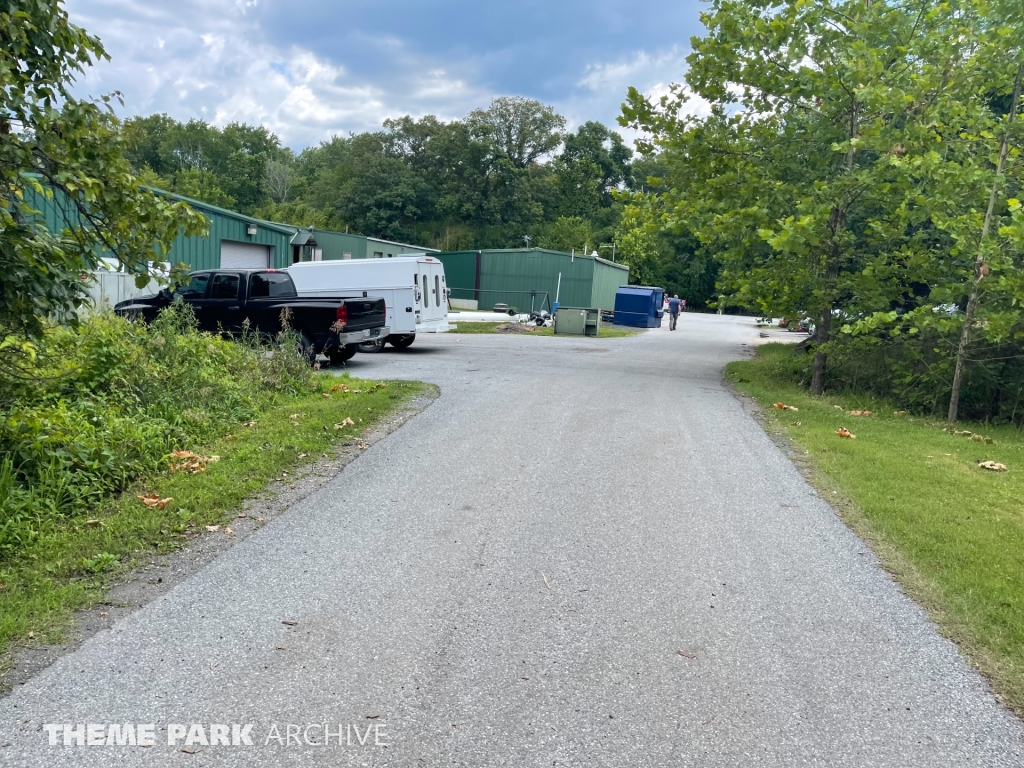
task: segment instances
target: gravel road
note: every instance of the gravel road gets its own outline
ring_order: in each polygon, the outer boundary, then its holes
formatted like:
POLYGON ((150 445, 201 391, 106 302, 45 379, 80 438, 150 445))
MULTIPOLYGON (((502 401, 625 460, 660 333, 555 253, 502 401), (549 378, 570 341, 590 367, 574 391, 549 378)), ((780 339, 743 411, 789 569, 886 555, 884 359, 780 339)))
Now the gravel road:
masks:
POLYGON ((0 764, 19 766, 466 766, 604 766, 608 768, 704 766, 1024 766, 1024 729, 890 578, 726 389, 720 368, 761 340, 750 319, 685 315, 680 330, 609 340, 448 335, 419 339, 409 351, 356 356, 354 375, 421 379, 441 385, 440 400, 350 465, 341 476, 162 597, 94 637, 0 702, 0 764), (44 724, 155 724, 156 746, 66 746, 49 744, 44 724), (254 745, 203 745, 197 730, 168 747, 171 725, 201 724, 207 741, 213 724, 238 725, 254 745), (329 724, 332 744, 323 746, 323 723, 329 724))

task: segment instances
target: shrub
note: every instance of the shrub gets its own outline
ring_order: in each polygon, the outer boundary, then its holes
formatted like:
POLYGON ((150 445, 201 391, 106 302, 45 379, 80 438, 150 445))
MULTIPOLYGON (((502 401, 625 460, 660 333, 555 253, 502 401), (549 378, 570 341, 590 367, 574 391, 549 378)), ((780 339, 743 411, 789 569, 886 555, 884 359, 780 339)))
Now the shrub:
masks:
POLYGON ((300 353, 296 339, 286 333, 261 345, 250 333, 233 342, 197 330, 191 308, 179 303, 161 313, 151 325, 128 321, 108 312, 93 316, 77 328, 55 327, 48 330, 28 367, 0 378, 0 560, 16 555, 49 523, 85 512, 105 494, 120 492, 136 479, 165 470, 171 450, 194 448, 248 420, 279 397, 308 392, 315 384, 315 375, 300 353))

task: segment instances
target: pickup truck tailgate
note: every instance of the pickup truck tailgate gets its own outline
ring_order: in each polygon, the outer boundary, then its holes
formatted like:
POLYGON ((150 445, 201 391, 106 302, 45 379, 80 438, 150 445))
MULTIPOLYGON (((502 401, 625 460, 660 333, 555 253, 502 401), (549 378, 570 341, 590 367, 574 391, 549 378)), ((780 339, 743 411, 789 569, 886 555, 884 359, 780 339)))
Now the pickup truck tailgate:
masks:
POLYGON ((384 298, 350 299, 346 298, 345 302, 348 317, 345 327, 346 332, 378 327, 384 325, 386 318, 386 310, 384 298))

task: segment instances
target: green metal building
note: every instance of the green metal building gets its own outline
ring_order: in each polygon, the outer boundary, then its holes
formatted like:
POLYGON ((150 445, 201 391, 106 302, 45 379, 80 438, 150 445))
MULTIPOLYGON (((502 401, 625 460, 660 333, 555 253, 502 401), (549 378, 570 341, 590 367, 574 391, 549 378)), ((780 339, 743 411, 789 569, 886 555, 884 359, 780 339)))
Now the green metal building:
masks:
MULTIPOLYGON (((171 263, 184 262, 194 270, 218 268, 256 268, 265 267, 284 268, 295 262, 325 259, 386 258, 406 253, 437 252, 432 249, 351 234, 305 228, 265 221, 176 194, 155 190, 159 194, 185 202, 205 216, 209 225, 208 235, 188 236, 179 233, 165 259, 171 263)), ((51 231, 59 232, 68 227, 82 226, 75 209, 60 191, 48 198, 26 188, 28 203, 40 211, 51 231)))
MULTIPOLYGON (((208 235, 188 236, 179 233, 164 260, 174 263, 183 262, 195 270, 225 267, 287 267, 291 262, 292 240, 296 238, 296 227, 268 222, 177 195, 157 191, 171 198, 184 201, 204 215, 209 225, 208 235)), ((41 213, 51 231, 58 232, 70 227, 82 226, 76 210, 62 193, 57 192, 51 197, 44 197, 27 188, 26 193, 27 202, 41 213)))
POLYGON ((561 306, 592 307, 613 311, 616 289, 628 283, 629 271, 627 266, 613 263, 596 256, 575 254, 537 248, 523 249, 441 252, 437 255, 443 263, 453 305, 468 308, 490 309, 498 302, 523 310, 550 308, 550 304, 557 300, 561 306))
POLYGON ((371 258, 390 258, 404 254, 421 253, 437 253, 436 249, 353 234, 329 231, 313 228, 302 228, 297 231, 296 237, 300 239, 305 238, 304 242, 295 244, 291 261, 358 259, 371 258))

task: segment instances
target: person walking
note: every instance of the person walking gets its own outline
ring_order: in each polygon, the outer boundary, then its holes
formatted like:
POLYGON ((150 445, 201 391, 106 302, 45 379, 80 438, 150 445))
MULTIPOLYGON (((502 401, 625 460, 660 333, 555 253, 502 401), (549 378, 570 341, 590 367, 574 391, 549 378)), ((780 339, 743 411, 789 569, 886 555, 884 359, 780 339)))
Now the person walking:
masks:
POLYGON ((682 303, 677 294, 672 297, 668 301, 668 306, 670 318, 669 327, 670 331, 675 331, 681 304, 682 303))

